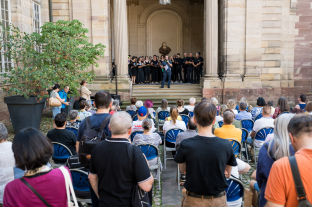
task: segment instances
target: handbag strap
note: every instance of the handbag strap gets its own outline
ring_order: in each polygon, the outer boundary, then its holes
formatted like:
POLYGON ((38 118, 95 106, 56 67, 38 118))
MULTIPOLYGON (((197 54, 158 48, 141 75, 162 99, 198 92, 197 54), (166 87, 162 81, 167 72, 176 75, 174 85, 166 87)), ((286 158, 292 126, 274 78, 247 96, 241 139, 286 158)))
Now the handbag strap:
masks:
POLYGON ((23 177, 19 179, 35 194, 47 207, 53 207, 37 192, 23 177))
POLYGON ((67 199, 68 207, 72 206, 69 204, 71 203, 70 200, 70 191, 75 205, 76 206, 78 206, 77 198, 76 197, 73 187, 72 183, 71 178, 67 170, 64 166, 62 166, 59 168, 63 174, 65 181, 66 191, 67 195, 67 199))
POLYGON ((299 170, 295 156, 290 156, 292 157, 288 157, 292 173, 296 189, 297 195, 298 196, 297 198, 299 202, 305 200, 306 200, 306 195, 305 191, 301 178, 299 170))

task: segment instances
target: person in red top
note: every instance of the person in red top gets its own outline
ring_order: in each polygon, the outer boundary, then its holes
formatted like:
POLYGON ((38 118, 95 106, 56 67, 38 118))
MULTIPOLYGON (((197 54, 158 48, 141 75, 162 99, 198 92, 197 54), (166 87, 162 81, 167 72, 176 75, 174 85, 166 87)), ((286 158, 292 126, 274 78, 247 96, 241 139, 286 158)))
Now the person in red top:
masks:
MULTIPOLYGON (((300 174, 301 179, 304 187, 307 199, 312 204, 312 178, 311 174, 312 168, 312 116, 305 114, 300 114, 291 119, 288 125, 288 130, 291 140, 293 147, 296 152, 295 156, 298 166, 300 174)), ((297 199, 297 194, 292 173, 289 162, 288 157, 285 157, 275 161, 271 169, 265 193, 265 197, 267 201, 266 207, 280 207, 284 206, 289 207, 293 207, 298 206, 299 202, 297 199)))
POLYGON ((288 103, 285 97, 281 97, 278 99, 277 108, 276 106, 275 111, 273 115, 273 119, 277 118, 279 114, 283 113, 284 112, 289 112, 290 110, 289 104, 288 103))

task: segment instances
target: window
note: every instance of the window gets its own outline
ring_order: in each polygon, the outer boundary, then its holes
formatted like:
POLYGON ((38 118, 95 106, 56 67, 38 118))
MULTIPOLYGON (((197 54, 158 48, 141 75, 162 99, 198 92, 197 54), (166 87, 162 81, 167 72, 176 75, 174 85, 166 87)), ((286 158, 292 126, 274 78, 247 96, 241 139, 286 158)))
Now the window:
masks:
POLYGON ((40 14, 40 4, 36 2, 34 2, 33 5, 33 32, 38 32, 36 33, 40 34, 41 21, 40 14))
MULTIPOLYGON (((0 4, 1 10, 0 8, 1 23, 2 25, 1 30, 0 41, 1 45, 2 45, 8 42, 7 39, 7 33, 3 31, 3 28, 8 28, 11 22, 11 17, 10 0, 0 0, 0 4)), ((4 56, 3 52, 9 49, 6 47, 1 47, 0 64, 0 71, 1 73, 9 71, 10 68, 14 66, 13 61, 13 60, 9 58, 4 56)))

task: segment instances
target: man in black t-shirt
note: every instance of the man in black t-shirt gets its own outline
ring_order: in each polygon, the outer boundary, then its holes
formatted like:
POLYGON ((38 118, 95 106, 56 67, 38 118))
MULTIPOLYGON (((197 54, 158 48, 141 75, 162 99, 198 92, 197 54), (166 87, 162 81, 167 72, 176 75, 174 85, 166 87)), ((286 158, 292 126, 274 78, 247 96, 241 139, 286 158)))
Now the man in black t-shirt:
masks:
POLYGON ((196 58, 194 60, 194 64, 193 62, 195 75, 194 79, 194 83, 195 83, 199 84, 200 80, 201 73, 202 69, 203 59, 200 55, 200 52, 197 52, 196 54, 196 58))
POLYGON ((227 206, 227 202, 225 190, 228 185, 226 178, 230 178, 232 167, 237 165, 231 142, 217 137, 212 134, 212 126, 215 122, 216 112, 217 114, 217 108, 212 104, 207 101, 202 101, 196 105, 194 109, 194 121, 198 128, 198 136, 183 140, 180 145, 174 159, 179 165, 181 172, 186 174, 186 181, 184 185, 187 191, 186 195, 183 202, 183 207, 204 206, 204 204, 208 206, 220 207, 227 206))
POLYGON ((175 67, 176 81, 180 82, 178 81, 180 81, 181 84, 182 82, 182 72, 181 72, 183 60, 180 58, 180 54, 178 53, 174 61, 175 63, 176 69, 175 67))
POLYGON ((186 83, 193 83, 193 70, 194 64, 193 66, 194 61, 194 57, 193 57, 192 53, 190 53, 190 57, 188 57, 186 62, 185 62, 187 69, 188 82, 186 83))
POLYGON ((116 112, 111 118, 109 127, 112 134, 112 137, 100 142, 93 151, 91 155, 89 178, 91 185, 94 191, 99 198, 99 207, 114 206, 132 207, 132 189, 134 188, 134 184, 138 184, 141 189, 147 192, 151 190, 154 180, 152 176, 146 159, 141 150, 136 146, 132 146, 132 153, 128 153, 129 149, 129 145, 131 145, 129 138, 132 130, 132 117, 126 112, 116 112), (128 156, 132 155, 132 159, 128 156), (132 160, 132 164, 130 163, 130 159, 132 160))
POLYGON ((156 55, 154 55, 153 58, 152 62, 151 60, 152 75, 152 83, 154 83, 158 82, 158 61, 156 55))
POLYGON ((184 58, 182 60, 182 69, 184 72, 183 71, 184 77, 184 83, 187 83, 188 82, 187 71, 187 67, 186 63, 188 56, 187 58, 187 53, 184 53, 184 58))

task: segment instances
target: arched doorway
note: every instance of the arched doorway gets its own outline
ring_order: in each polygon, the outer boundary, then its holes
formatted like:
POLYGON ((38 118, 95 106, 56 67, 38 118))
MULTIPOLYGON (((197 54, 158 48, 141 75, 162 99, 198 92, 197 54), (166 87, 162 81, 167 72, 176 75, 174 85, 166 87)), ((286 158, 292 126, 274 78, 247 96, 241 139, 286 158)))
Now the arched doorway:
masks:
POLYGON ((182 33, 183 35, 182 28, 182 20, 179 14, 171 10, 163 9, 165 10, 159 10, 154 12, 148 17, 147 22, 147 42, 146 47, 147 55, 155 55, 153 54, 159 55, 159 49, 164 41, 171 49, 170 55, 181 53, 182 49, 182 38, 183 40, 182 33))

